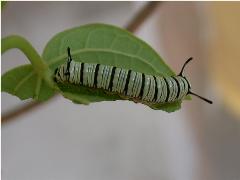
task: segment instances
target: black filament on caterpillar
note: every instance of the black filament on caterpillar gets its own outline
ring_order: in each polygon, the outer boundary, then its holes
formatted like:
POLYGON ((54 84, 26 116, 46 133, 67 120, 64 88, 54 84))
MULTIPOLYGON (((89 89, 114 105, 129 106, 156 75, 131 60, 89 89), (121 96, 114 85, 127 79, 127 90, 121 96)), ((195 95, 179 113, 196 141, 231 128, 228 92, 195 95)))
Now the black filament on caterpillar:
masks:
POLYGON ((143 73, 130 70, 113 66, 90 63, 77 62, 73 61, 71 55, 69 46, 67 50, 68 56, 67 62, 59 66, 55 71, 54 75, 54 79, 56 82, 67 83, 84 86, 92 88, 96 88, 103 89, 107 92, 112 93, 116 93, 121 96, 125 97, 125 99, 137 100, 137 102, 147 102, 156 104, 159 103, 169 103, 181 100, 189 94, 196 96, 205 101, 211 104, 213 102, 209 100, 196 94, 191 91, 191 86, 189 82, 185 76, 183 76, 183 72, 185 67, 192 59, 192 57, 187 60, 184 64, 182 68, 180 73, 176 76, 167 76, 165 77, 149 75, 143 73))

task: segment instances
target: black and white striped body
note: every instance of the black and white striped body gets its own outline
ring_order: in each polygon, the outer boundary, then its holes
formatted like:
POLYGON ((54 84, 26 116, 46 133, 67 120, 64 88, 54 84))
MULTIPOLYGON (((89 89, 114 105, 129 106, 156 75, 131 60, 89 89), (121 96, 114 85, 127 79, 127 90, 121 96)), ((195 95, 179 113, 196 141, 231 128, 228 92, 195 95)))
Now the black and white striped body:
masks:
POLYGON ((184 98, 188 94, 190 87, 189 83, 185 77, 179 76, 163 77, 148 75, 138 72, 121 68, 105 65, 98 64, 84 63, 71 61, 70 63, 66 63, 57 68, 55 72, 55 80, 62 83, 67 82, 73 84, 85 86, 92 88, 100 88, 105 90, 108 92, 113 92, 123 96, 145 102, 158 103, 172 102, 180 100, 184 98))

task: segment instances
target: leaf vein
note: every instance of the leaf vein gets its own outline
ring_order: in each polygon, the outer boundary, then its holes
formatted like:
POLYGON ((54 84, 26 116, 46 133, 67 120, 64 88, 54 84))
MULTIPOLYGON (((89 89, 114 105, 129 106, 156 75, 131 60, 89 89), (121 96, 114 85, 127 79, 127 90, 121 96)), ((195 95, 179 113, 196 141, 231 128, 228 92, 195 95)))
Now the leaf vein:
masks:
POLYGON ((16 93, 23 83, 24 83, 30 78, 31 78, 34 73, 35 72, 32 72, 26 76, 20 81, 19 81, 14 89, 14 94, 16 94, 16 93))
POLYGON ((35 91, 35 98, 38 99, 41 87, 42 81, 41 77, 38 77, 37 80, 35 91))
MULTIPOLYGON (((86 49, 76 50, 72 52, 73 56, 74 54, 78 54, 78 53, 80 54, 86 52, 95 52, 93 51, 107 52, 115 54, 118 54, 130 57, 131 58, 136 58, 145 63, 155 70, 157 72, 161 74, 155 67, 146 60, 138 56, 130 54, 122 53, 124 52, 117 51, 110 49, 93 48, 89 49, 90 48, 84 48, 86 49)), ((65 55, 62 55, 52 60, 47 64, 50 66, 51 66, 55 64, 59 61, 64 58, 65 55)))
POLYGON ((90 31, 87 36, 86 42, 84 48, 87 48, 89 43, 90 37, 91 39, 91 34, 92 34, 100 29, 95 29, 91 31, 90 31))

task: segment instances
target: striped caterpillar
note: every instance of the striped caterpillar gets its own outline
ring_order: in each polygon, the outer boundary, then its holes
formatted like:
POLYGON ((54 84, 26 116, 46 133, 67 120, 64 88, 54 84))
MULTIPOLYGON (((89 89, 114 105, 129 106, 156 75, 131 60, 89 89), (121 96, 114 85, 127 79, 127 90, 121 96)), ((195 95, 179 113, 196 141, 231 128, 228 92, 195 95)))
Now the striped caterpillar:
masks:
POLYGON ((68 83, 84 86, 92 88, 99 88, 104 90, 109 93, 115 93, 126 99, 130 99, 136 102, 144 102, 156 104, 159 103, 169 103, 181 100, 189 94, 194 95, 211 104, 213 102, 192 92, 191 91, 191 86, 189 82, 183 74, 184 69, 187 64, 193 59, 189 58, 184 64, 179 75, 175 76, 162 77, 158 76, 148 75, 143 73, 112 66, 98 64, 78 62, 73 61, 71 55, 69 46, 67 50, 68 56, 67 62, 61 65, 55 70, 54 77, 55 82, 68 83))

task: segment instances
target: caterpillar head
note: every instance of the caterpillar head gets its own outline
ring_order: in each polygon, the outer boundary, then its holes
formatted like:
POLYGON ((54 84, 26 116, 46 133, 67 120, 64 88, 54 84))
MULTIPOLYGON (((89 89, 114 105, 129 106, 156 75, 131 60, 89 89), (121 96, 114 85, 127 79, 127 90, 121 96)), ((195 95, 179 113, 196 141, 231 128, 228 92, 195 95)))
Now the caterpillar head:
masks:
POLYGON ((199 95, 197 95, 197 94, 192 92, 191 89, 191 85, 189 81, 187 79, 183 74, 185 66, 194 58, 190 57, 184 64, 178 76, 179 76, 185 79, 188 85, 188 93, 186 94, 190 94, 195 96, 211 104, 213 103, 213 102, 199 95))

